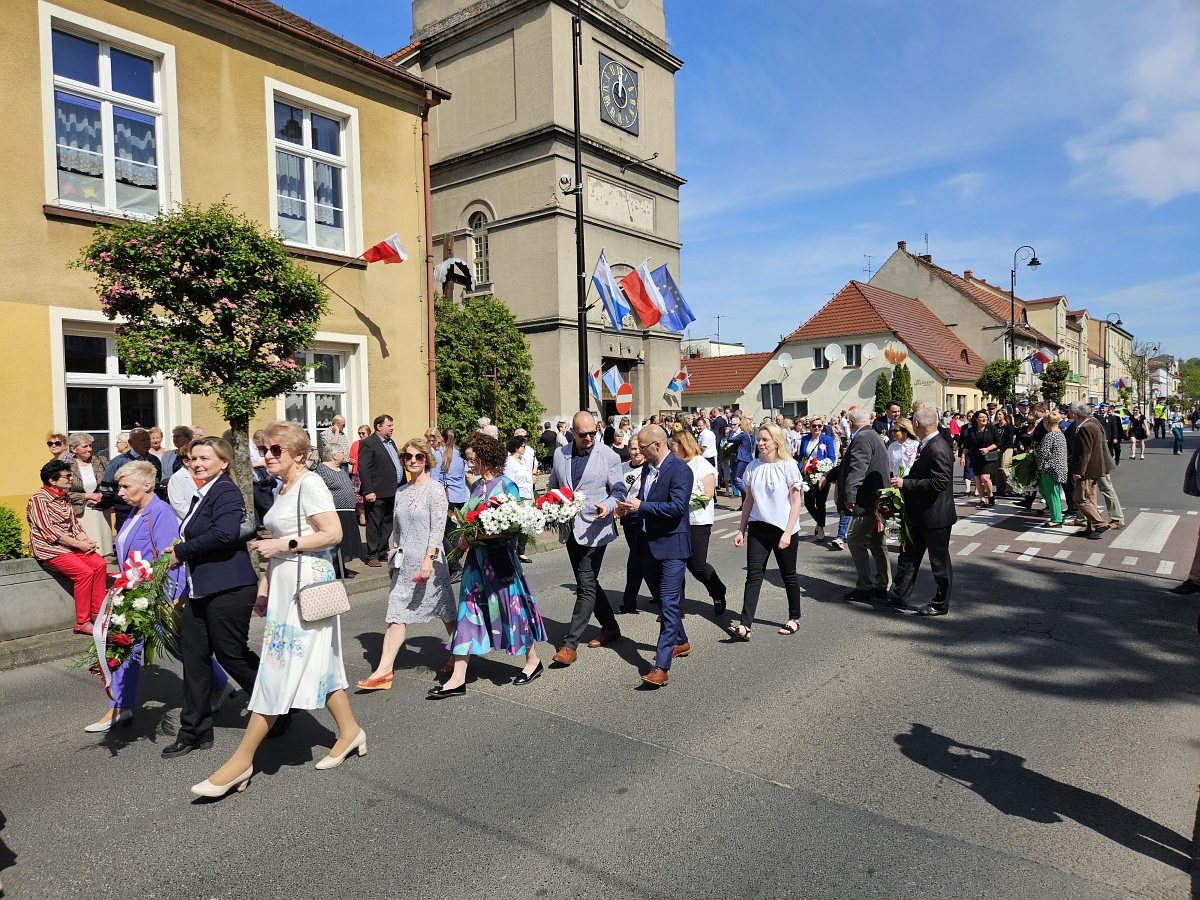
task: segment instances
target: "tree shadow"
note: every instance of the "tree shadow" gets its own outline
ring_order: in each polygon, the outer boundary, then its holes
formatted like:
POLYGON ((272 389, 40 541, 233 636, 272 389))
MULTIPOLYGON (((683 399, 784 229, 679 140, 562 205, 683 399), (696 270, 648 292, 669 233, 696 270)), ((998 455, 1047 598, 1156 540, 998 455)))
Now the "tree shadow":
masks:
POLYGON ((896 735, 894 739, 903 755, 917 763, 970 789, 1000 812, 1034 822, 1048 824, 1070 819, 1129 849, 1186 872, 1191 862, 1193 842, 1158 823, 1103 796, 1065 783, 1025 767, 1026 759, 1002 750, 967 745, 935 732, 927 726, 913 722, 910 732, 896 735))
MULTIPOLYGON (((9 848, 3 838, 0 838, 0 872, 7 868, 14 866, 17 858, 17 854, 9 848)), ((2 811, 0 811, 0 831, 6 826, 6 818, 2 811)), ((0 896, 4 896, 4 890, 0 886, 0 896)))

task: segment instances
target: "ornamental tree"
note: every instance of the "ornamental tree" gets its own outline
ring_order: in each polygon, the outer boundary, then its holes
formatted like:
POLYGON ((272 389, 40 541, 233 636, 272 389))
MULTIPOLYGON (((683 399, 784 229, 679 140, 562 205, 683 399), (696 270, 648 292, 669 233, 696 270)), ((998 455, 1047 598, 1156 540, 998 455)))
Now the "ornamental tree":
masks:
POLYGON ((305 373, 293 356, 310 345, 326 307, 325 293, 315 276, 292 260, 279 236, 261 231, 258 226, 224 202, 205 208, 184 206, 150 221, 130 221, 114 226, 98 226, 91 242, 71 265, 95 274, 102 312, 114 322, 118 354, 130 374, 149 376, 159 374, 175 383, 184 394, 212 396, 234 436, 234 466, 248 509, 253 509, 251 472, 247 450, 249 424, 260 404, 294 388, 305 373))
POLYGON ((911 373, 906 363, 901 363, 894 368, 891 384, 891 401, 899 403, 901 408, 901 415, 907 417, 911 415, 913 397, 912 392, 911 373))
POLYGON ((1067 380, 1070 373, 1069 363, 1065 360, 1056 359, 1045 366, 1045 370, 1040 376, 1041 392, 1043 397, 1046 401, 1057 405, 1061 403, 1065 394, 1067 380))
POLYGON ((983 394, 993 397, 1000 403, 1005 403, 1014 399, 1016 382, 1021 366, 1021 361, 996 360, 985 365, 975 385, 983 394))
POLYGON ((467 297, 461 306, 439 294, 435 297, 438 411, 438 426, 452 428, 462 437, 475 430, 480 417, 492 418, 504 438, 520 427, 526 428, 532 437, 544 408, 536 399, 532 374, 533 362, 528 340, 516 327, 514 315, 504 303, 491 294, 467 297))
POLYGON ((886 373, 880 370, 877 378, 874 395, 874 412, 880 416, 886 414, 886 408, 891 399, 891 388, 886 373))

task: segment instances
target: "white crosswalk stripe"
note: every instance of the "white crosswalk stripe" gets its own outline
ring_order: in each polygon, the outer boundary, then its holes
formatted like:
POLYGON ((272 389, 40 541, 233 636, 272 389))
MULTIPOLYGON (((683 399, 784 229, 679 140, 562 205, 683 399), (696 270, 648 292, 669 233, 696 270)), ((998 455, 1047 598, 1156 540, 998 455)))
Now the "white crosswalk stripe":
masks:
POLYGON ((1092 553, 1089 557, 1085 564, 1086 565, 1092 567, 1097 567, 1104 558, 1104 553, 1092 553))
POLYGON ((1071 532, 1066 531, 1062 528, 1052 529, 1045 528, 1044 526, 1039 526, 1022 534, 1017 540, 1023 542, 1033 542, 1057 544, 1062 543, 1071 532))
POLYGON ((1114 549, 1135 550, 1150 554, 1159 554, 1169 538, 1180 517, 1176 515, 1142 512, 1124 528, 1110 546, 1114 549))
POLYGON ((1035 546, 1029 546, 1018 558, 1019 561, 1027 561, 1032 559, 1040 551, 1041 547, 1035 546))
POLYGON ((1010 545, 1006 544, 1002 544, 995 547, 992 552, 997 553, 1004 553, 1008 551, 1010 545))
POLYGON ((1129 566, 1136 566, 1139 560, 1135 557, 1127 556, 1122 560, 1122 565, 1129 566))
POLYGON ((965 557, 971 554, 981 546, 981 544, 977 542, 967 544, 963 549, 958 551, 956 555, 961 557, 965 557))
POLYGON ((1068 550, 1060 550, 1055 554, 1054 558, 1058 560, 1066 560, 1071 557, 1072 551, 1068 550))
POLYGON ((1159 575, 1168 575, 1172 574, 1175 565, 1174 561, 1166 560, 1160 560, 1156 572, 1159 575))

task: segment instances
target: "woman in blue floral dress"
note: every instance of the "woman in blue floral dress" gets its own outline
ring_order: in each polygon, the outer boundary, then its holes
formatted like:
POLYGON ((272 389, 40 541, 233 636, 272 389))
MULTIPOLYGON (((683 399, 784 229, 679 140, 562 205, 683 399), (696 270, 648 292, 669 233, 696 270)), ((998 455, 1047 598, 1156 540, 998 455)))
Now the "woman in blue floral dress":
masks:
MULTIPOLYGON (((492 650, 503 650, 513 656, 525 654, 526 664, 512 684, 527 685, 542 674, 543 667, 536 653, 535 642, 547 640, 544 625, 517 556, 515 536, 471 545, 459 542, 465 552, 456 627, 449 645, 454 656, 453 671, 446 683, 430 689, 429 697, 436 698, 464 695, 469 656, 484 654, 492 650)), ((519 491, 515 483, 502 475, 507 453, 495 438, 476 432, 469 439, 463 451, 468 470, 477 477, 465 507, 468 512, 485 504, 493 497, 507 494, 515 500, 519 499, 519 491)))

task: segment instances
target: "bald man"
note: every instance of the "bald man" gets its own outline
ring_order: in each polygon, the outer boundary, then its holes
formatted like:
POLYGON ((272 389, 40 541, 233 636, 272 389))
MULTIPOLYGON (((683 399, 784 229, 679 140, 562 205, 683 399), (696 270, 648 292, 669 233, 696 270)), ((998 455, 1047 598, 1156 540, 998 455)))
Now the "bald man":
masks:
POLYGON ((584 508, 570 526, 560 529, 560 541, 566 544, 577 586, 573 616, 562 646, 552 659, 561 666, 568 666, 576 660, 578 644, 594 612, 602 631, 587 645, 592 648, 602 647, 620 638, 621 633, 611 606, 598 580, 606 545, 617 537, 613 512, 617 503, 625 498, 626 490, 620 457, 612 449, 597 438, 599 425, 589 411, 580 411, 573 417, 571 429, 572 440, 555 452, 548 486, 550 490, 566 487, 576 494, 582 492, 585 498, 584 508))

